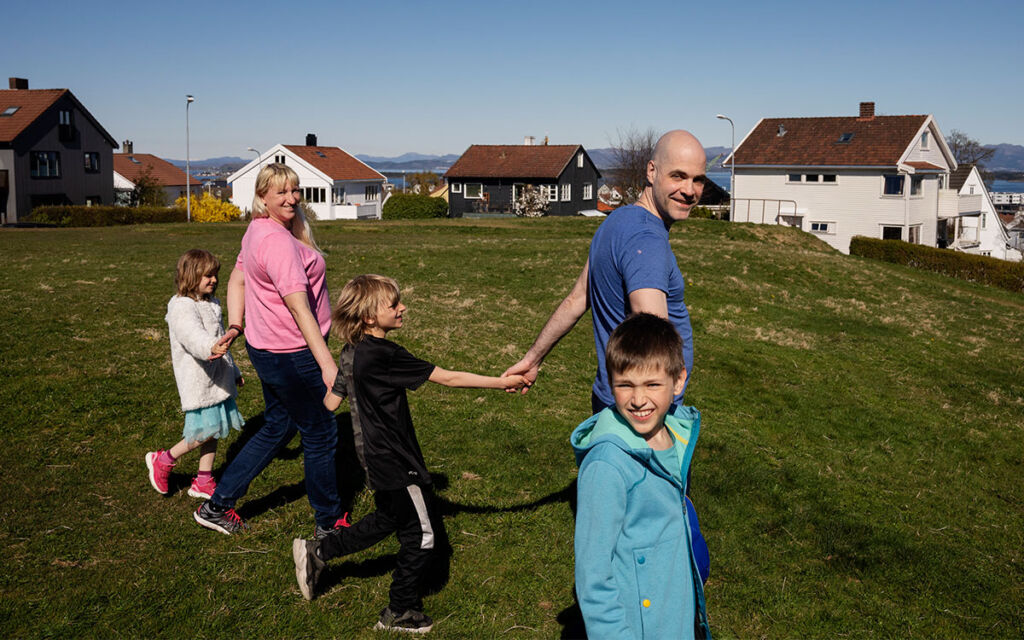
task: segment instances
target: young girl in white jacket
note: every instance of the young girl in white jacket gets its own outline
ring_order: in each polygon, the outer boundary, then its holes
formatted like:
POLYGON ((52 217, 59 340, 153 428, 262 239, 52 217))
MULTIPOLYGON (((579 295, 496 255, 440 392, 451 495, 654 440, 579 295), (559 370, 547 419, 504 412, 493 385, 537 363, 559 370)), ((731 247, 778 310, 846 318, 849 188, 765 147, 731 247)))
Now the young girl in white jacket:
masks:
POLYGON ((173 369, 185 417, 183 439, 168 450, 160 450, 147 453, 145 459, 151 484, 159 493, 168 494, 168 479, 178 457, 198 447, 200 451, 198 474, 192 481, 188 495, 209 500, 216 487, 212 474, 218 438, 227 436, 231 429, 240 430, 244 421, 236 406, 237 387, 243 383, 240 373, 229 353, 227 345, 219 346, 218 341, 224 333, 220 303, 213 295, 217 286, 220 264, 216 257, 204 250, 192 249, 182 255, 177 264, 175 279, 177 294, 169 300, 166 319, 168 323, 173 369))

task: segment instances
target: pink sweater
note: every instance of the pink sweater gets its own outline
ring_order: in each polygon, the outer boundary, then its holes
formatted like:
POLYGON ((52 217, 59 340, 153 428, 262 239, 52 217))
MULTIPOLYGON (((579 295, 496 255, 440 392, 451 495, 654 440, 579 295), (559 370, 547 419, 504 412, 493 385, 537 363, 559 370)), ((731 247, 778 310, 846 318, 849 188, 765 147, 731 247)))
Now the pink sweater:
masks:
POLYGON ((235 267, 242 270, 245 275, 245 335, 247 343, 258 349, 274 352, 290 352, 306 348, 307 344, 284 301, 284 296, 300 291, 306 291, 313 315, 317 320, 322 334, 326 337, 330 329, 330 301, 325 278, 326 265, 322 256, 293 237, 289 230, 269 218, 257 218, 250 223, 243 237, 240 251, 235 267))

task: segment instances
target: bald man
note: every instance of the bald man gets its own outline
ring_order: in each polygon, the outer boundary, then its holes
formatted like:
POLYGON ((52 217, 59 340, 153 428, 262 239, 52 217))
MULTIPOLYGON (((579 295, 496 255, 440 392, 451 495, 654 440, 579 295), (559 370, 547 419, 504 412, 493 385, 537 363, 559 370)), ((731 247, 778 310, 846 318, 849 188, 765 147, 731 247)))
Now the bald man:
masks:
POLYGON ((609 335, 631 312, 647 312, 669 319, 675 326, 683 340, 683 355, 687 369, 692 375, 693 359, 692 329, 684 298, 684 281, 669 244, 669 230, 672 224, 688 217, 690 211, 700 200, 706 180, 706 157, 700 142, 687 131, 675 130, 664 134, 658 141, 646 171, 647 185, 636 202, 619 208, 609 214, 592 239, 588 260, 570 292, 553 313, 524 357, 504 373, 525 375, 531 382, 536 380, 540 364, 561 338, 568 333, 588 308, 592 308, 595 344, 598 360, 598 368, 592 390, 592 408, 595 413, 614 404, 605 364, 605 349, 609 335))

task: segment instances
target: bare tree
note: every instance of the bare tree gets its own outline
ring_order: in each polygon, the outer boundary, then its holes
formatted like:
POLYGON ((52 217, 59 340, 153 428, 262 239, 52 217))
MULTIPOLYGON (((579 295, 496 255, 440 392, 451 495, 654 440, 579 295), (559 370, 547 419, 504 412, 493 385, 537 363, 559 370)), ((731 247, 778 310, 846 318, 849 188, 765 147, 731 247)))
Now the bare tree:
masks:
POLYGON ((637 199, 647 184, 646 172, 648 163, 652 157, 654 148, 659 136, 652 127, 642 131, 632 126, 625 130, 617 130, 618 140, 611 143, 613 159, 616 165, 611 172, 619 186, 623 189, 624 203, 632 203, 637 199))
POLYGON ((947 139, 947 143, 958 164, 973 164, 978 165, 980 169, 996 152, 995 147, 987 147, 959 130, 953 129, 947 139))

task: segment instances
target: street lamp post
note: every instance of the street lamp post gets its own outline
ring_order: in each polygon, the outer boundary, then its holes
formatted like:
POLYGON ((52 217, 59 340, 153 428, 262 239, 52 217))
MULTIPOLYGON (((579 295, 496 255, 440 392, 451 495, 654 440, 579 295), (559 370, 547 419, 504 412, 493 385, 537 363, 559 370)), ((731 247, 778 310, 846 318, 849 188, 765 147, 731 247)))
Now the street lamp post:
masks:
POLYGON ((191 201, 190 178, 190 152, 189 112, 189 106, 194 101, 194 97, 190 94, 186 96, 186 188, 187 210, 187 221, 191 222, 191 201))
POLYGON ((722 114, 717 114, 716 118, 729 121, 731 128, 731 149, 730 158, 731 162, 730 187, 730 221, 734 221, 735 201, 735 187, 734 183, 735 177, 735 129, 733 121, 728 117, 722 114))
POLYGON ((261 168, 259 166, 260 157, 261 155, 259 151, 253 147, 249 146, 247 150, 255 153, 258 165, 257 169, 261 168))

